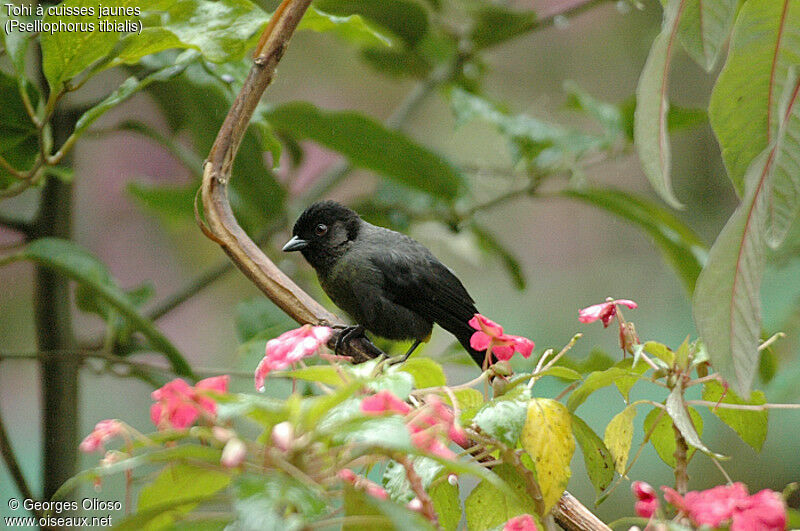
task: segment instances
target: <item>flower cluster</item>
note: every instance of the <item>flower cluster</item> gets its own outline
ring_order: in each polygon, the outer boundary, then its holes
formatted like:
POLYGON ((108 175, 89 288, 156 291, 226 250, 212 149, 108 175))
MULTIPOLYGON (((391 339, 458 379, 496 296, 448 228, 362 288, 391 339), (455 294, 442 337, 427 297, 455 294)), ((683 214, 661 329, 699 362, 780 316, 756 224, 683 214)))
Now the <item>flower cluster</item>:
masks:
POLYGON ((508 361, 516 351, 526 358, 530 357, 535 344, 528 338, 503 333, 502 326, 480 314, 476 314, 468 323, 475 330, 470 339, 470 346, 477 351, 487 351, 487 360, 491 360, 492 353, 499 360, 508 361))
POLYGON ((271 371, 284 369, 315 353, 319 348, 327 343, 333 333, 330 327, 305 325, 299 328, 285 332, 278 337, 267 342, 264 357, 258 365, 255 372, 255 387, 260 393, 266 389, 264 383, 267 376, 271 371))
POLYGON ((228 388, 229 375, 208 378, 200 381, 195 386, 191 386, 181 379, 175 379, 151 393, 151 397, 157 402, 150 407, 151 421, 160 429, 184 429, 190 426, 201 416, 214 417, 216 413, 216 402, 207 396, 207 392, 226 393, 228 388))
POLYGON ((104 451, 104 443, 113 437, 123 433, 125 430, 124 426, 120 421, 113 419, 103 420, 97 423, 93 431, 80 443, 79 448, 82 451, 88 453, 96 451, 104 451))
POLYGON ((786 525, 786 508, 783 500, 779 493, 765 489, 753 495, 748 495, 747 486, 738 482, 731 485, 718 486, 704 491, 692 491, 683 496, 669 487, 662 487, 665 499, 682 513, 689 517, 695 525, 717 527, 729 522, 731 531, 782 531, 786 525))
POLYGON ((433 395, 426 397, 426 404, 418 409, 414 410, 406 403, 387 390, 383 390, 373 395, 364 399, 361 404, 361 411, 369 415, 381 415, 387 413, 399 414, 406 416, 406 424, 411 435, 412 444, 419 449, 441 457, 450 459, 455 458, 455 455, 441 440, 446 438, 460 445, 465 445, 467 441, 466 434, 458 424, 451 409, 446 406, 439 398, 433 395))

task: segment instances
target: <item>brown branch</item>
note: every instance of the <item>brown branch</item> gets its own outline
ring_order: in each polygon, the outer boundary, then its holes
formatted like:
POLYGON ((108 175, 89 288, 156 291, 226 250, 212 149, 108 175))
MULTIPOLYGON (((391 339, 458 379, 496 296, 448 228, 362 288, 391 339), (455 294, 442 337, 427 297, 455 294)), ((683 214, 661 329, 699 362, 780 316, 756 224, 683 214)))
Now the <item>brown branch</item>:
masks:
MULTIPOLYGON (((299 323, 342 325, 341 319, 327 310, 299 287, 266 256, 238 224, 229 203, 227 189, 235 156, 256 106, 266 88, 272 80, 277 66, 297 25, 312 0, 284 0, 274 13, 255 51, 253 65, 222 126, 205 162, 201 192, 203 209, 207 223, 206 234, 220 245, 242 272, 249 278, 280 308, 299 323)), ((383 353, 364 338, 346 344, 344 354, 351 355, 357 362, 372 358, 383 353)))

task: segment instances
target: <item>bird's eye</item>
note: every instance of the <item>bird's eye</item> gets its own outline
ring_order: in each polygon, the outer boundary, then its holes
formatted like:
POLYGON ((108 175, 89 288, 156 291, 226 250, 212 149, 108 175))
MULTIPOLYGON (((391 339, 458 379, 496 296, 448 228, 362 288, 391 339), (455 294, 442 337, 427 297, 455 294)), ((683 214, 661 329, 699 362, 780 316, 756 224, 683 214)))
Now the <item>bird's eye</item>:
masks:
POLYGON ((328 229, 327 225, 323 224, 318 224, 315 228, 315 234, 318 236, 322 236, 326 234, 328 230, 328 229))

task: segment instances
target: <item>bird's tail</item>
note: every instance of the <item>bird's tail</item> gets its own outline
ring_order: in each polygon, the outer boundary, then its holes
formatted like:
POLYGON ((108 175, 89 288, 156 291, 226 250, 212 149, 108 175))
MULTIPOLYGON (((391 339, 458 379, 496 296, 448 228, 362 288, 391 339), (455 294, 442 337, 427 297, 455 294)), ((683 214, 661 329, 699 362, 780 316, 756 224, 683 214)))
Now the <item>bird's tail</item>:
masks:
POLYGON ((469 326, 468 322, 464 320, 463 324, 459 324, 458 326, 448 330, 450 332, 456 337, 463 347, 470 355, 475 362, 479 367, 483 367, 485 359, 485 352, 478 351, 472 348, 470 344, 470 339, 476 330, 469 326))

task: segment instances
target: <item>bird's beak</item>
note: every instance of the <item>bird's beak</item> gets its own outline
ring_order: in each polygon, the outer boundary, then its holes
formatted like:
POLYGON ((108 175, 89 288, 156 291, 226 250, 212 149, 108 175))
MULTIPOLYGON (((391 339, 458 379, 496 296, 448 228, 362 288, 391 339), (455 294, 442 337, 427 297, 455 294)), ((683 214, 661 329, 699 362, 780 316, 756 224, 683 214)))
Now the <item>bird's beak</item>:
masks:
POLYGON ((297 236, 294 236, 283 246, 282 251, 287 252, 298 251, 304 249, 308 246, 308 241, 302 239, 297 236))

